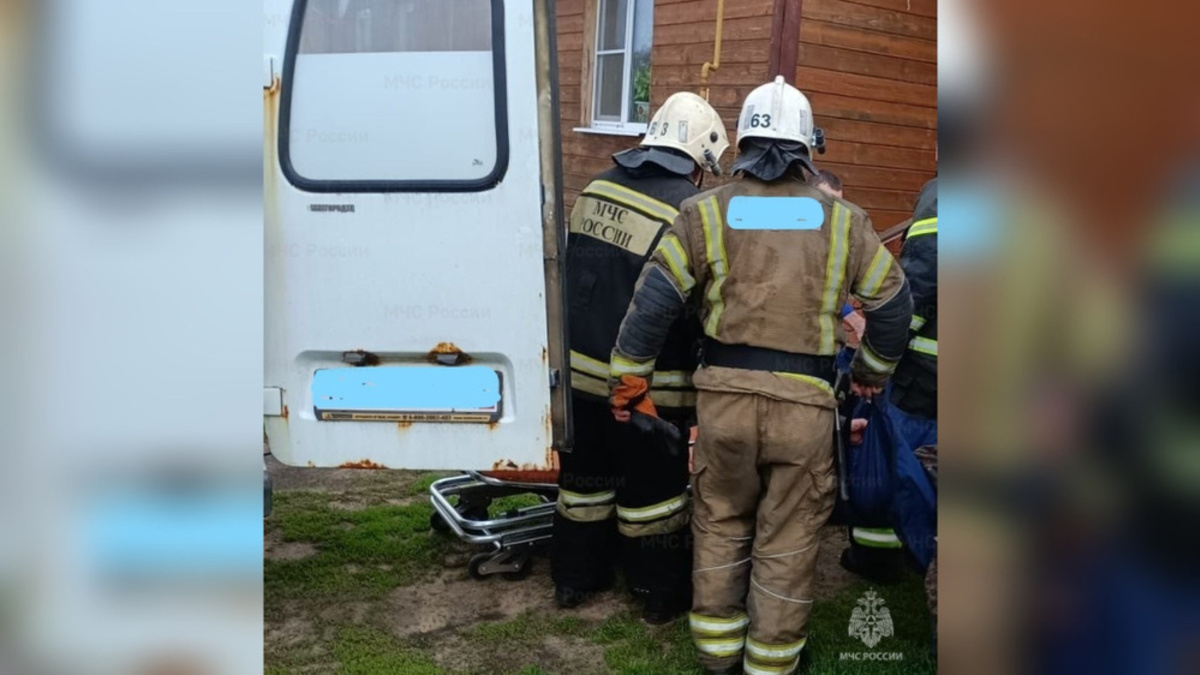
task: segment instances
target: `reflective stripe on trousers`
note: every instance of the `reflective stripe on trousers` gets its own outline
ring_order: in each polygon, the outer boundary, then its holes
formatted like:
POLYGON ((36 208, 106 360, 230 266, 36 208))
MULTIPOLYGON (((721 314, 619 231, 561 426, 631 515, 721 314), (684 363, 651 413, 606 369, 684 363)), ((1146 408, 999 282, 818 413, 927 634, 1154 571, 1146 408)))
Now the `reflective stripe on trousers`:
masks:
POLYGON ((617 504, 618 529, 621 534, 628 537, 639 537, 670 533, 679 530, 688 523, 688 498, 686 492, 677 496, 659 503, 643 507, 624 507, 617 504))
POLYGON ((851 536, 854 542, 860 545, 875 548, 901 548, 902 544, 894 530, 890 528, 871 528, 853 527, 851 531, 851 536))
POLYGON ((611 518, 616 514, 614 502, 616 497, 615 491, 611 490, 592 493, 578 493, 560 488, 556 508, 557 512, 567 519, 576 522, 600 522, 611 518))
POLYGON ((793 642, 784 644, 769 644, 757 641, 751 638, 746 640, 746 648, 743 669, 747 675, 766 674, 775 675, 792 672, 799 665, 799 656, 806 643, 806 637, 793 642))
POLYGON ((731 617, 704 616, 693 612, 689 614, 689 626, 697 649, 701 654, 716 658, 722 658, 739 656, 743 651, 749 623, 748 615, 741 613, 731 617))

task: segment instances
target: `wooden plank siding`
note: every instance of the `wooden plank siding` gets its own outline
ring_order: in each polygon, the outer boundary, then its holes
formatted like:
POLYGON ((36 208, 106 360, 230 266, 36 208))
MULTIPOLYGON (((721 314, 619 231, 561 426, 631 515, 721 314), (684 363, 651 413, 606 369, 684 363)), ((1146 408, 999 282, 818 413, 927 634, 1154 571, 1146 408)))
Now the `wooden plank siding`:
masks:
MULTIPOLYGON (((817 164, 838 174, 845 184, 846 197, 867 210, 880 231, 908 218, 920 187, 936 174, 937 114, 936 0, 802 0, 799 31, 783 38, 798 42, 798 59, 794 83, 812 100, 817 124, 826 131, 828 152, 817 156, 817 164)), ((561 0, 556 4, 558 20, 558 51, 566 208, 593 175, 611 166, 611 154, 635 145, 639 138, 577 132, 591 102, 591 66, 598 0, 561 0)), ((741 103, 750 90, 768 81, 772 52, 771 35, 780 0, 727 0, 721 67, 710 75, 710 101, 722 116, 732 143, 741 103)), ((673 92, 700 91, 700 66, 712 58, 717 0, 656 0, 651 99, 653 111, 673 92)), ((732 147, 721 163, 728 170, 736 152, 732 147)), ((730 179, 705 177, 706 188, 730 179)))
POLYGON ((803 0, 798 63, 794 84, 810 97, 818 126, 826 129, 828 153, 818 157, 818 164, 842 177, 846 198, 868 211, 877 230, 885 230, 909 218, 920 188, 937 173, 937 35, 936 0, 803 0))

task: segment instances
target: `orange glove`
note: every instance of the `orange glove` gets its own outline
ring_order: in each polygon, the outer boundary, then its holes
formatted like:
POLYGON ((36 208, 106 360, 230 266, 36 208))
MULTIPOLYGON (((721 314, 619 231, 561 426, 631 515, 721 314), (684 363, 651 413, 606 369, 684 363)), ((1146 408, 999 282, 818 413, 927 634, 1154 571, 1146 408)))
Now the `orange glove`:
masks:
POLYGON ((634 410, 654 417, 658 417, 656 408, 649 396, 649 383, 645 378, 632 375, 622 375, 618 385, 613 389, 611 401, 615 416, 622 421, 628 421, 628 410, 634 410), (625 413, 624 417, 619 413, 625 413))

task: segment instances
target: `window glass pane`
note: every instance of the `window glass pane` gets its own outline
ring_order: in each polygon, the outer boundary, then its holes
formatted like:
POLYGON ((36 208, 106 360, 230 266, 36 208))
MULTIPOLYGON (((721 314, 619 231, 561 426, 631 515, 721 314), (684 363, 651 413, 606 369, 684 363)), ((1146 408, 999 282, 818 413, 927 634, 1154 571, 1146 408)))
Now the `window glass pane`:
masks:
POLYGON ((450 181, 476 181, 491 175, 498 157, 495 88, 493 80, 492 0, 309 0, 305 11, 298 53, 295 58, 290 93, 289 156, 295 172, 309 180, 450 181))
POLYGON ((627 0, 601 0, 599 38, 598 50, 624 49, 627 24, 627 0))
POLYGON ((490 0, 309 0, 306 10, 299 53, 424 52, 455 51, 491 51, 491 17, 490 0))
POLYGON ((621 122, 622 93, 624 74, 624 52, 598 56, 596 79, 597 84, 596 99, 596 110, 595 119, 602 121, 621 122))
POLYGON ((649 123, 651 60, 654 4, 653 0, 636 0, 633 21, 631 74, 628 121, 634 123, 649 123))

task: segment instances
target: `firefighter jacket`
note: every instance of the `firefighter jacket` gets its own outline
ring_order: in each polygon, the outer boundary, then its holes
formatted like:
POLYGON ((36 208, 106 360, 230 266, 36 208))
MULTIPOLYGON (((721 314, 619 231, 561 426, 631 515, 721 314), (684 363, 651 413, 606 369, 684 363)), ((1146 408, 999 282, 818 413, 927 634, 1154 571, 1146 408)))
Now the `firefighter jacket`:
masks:
POLYGON ((883 386, 906 349, 912 308, 908 287, 901 268, 880 241, 867 215, 852 203, 828 196, 806 183, 789 176, 769 183, 747 176, 684 201, 672 230, 662 238, 641 276, 611 358, 610 383, 627 374, 647 373, 664 339, 665 325, 684 310, 687 299, 698 298, 706 348, 728 346, 769 355, 776 362, 819 363, 821 369, 790 368, 783 370, 705 365, 693 378, 698 389, 762 394, 784 400, 833 407, 832 361, 846 341, 839 315, 850 293, 861 300, 867 320, 867 331, 850 367, 853 378, 864 384, 883 386))
POLYGON ((914 216, 914 221, 909 229, 902 249, 900 261, 910 285, 914 304, 908 349, 896 369, 892 393, 893 402, 907 413, 937 419, 937 367, 938 353, 937 330, 937 188, 935 179, 923 187, 914 216))
MULTIPOLYGON (((567 252, 567 280, 569 336, 571 352, 572 386, 576 394, 605 401, 608 396, 609 357, 644 264, 676 218, 681 201, 700 192, 686 177, 646 163, 635 170, 616 166, 596 176, 582 191, 571 212, 567 252)), ((684 411, 695 407, 695 393, 691 377, 697 365, 699 327, 694 313, 679 316, 666 329, 662 350, 652 374, 651 398, 659 407, 684 411)))

